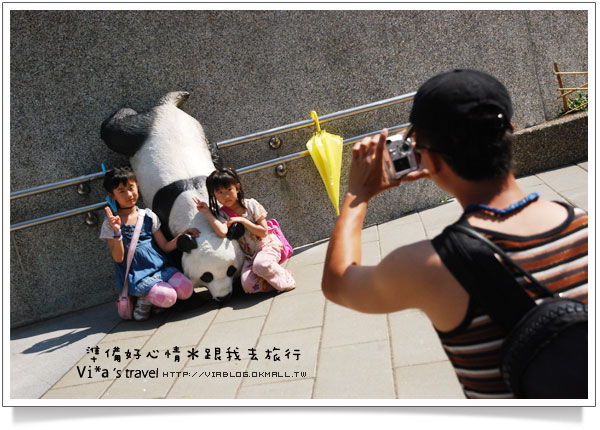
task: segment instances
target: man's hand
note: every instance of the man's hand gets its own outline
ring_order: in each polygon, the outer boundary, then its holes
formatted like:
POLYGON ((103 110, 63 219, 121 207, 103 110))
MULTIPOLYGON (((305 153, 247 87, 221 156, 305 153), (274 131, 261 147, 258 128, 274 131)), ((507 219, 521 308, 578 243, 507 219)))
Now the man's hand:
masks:
POLYGON ((347 192, 354 195, 361 201, 368 201, 383 191, 400 185, 400 180, 391 180, 388 175, 385 168, 385 163, 389 158, 385 145, 388 135, 387 129, 383 129, 381 133, 364 139, 354 145, 352 152, 352 160, 350 168, 348 187, 347 192))
POLYGON ((417 180, 429 178, 430 177, 429 172, 426 168, 421 168, 421 169, 411 172, 410 172, 404 176, 399 180, 402 182, 413 182, 417 180))

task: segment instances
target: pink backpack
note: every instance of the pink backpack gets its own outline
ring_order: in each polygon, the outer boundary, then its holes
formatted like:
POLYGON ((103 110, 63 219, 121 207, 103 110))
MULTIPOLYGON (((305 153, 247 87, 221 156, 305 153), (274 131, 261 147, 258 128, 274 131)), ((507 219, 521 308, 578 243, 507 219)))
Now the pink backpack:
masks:
MULTIPOLYGON (((279 264, 283 263, 286 260, 293 255, 293 249, 285 237, 276 219, 267 219, 268 232, 276 235, 284 246, 281 252, 281 258, 279 264)), ((221 210, 223 210, 230 218, 235 217, 239 217, 239 215, 225 206, 221 206, 221 210)))
POLYGON ((279 239, 283 243, 283 248, 281 252, 281 258, 279 264, 283 263, 286 260, 293 255, 293 249, 285 237, 276 219, 267 220, 268 229, 269 233, 274 233, 279 239))

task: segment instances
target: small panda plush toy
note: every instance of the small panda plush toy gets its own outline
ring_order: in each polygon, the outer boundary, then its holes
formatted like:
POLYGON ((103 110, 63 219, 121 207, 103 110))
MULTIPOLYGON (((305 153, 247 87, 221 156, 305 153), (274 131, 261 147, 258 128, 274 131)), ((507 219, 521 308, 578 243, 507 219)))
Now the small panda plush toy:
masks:
POLYGON ((171 239, 191 226, 200 230, 200 236, 194 239, 181 237, 177 247, 184 251, 181 261, 183 272, 194 284, 196 291, 206 286, 215 300, 222 300, 232 295, 234 278, 239 277, 243 262, 244 255, 236 240, 218 237, 202 214, 198 212, 192 198, 196 196, 207 203, 208 199, 205 183, 207 177, 215 168, 213 157, 202 127, 198 121, 179 108, 190 97, 188 92, 179 91, 166 94, 158 105, 148 111, 140 113, 128 108, 120 109, 104 121, 101 127, 101 137, 111 150, 129 157, 131 165, 136 175, 143 200, 160 218, 165 236, 171 239))

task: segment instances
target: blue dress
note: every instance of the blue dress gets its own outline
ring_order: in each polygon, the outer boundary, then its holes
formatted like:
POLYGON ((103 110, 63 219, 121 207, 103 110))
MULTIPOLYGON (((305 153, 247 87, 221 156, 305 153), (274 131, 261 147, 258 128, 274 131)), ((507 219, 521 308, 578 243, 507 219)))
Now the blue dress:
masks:
MULTIPOLYGON (((135 296, 142 297, 147 295, 152 287, 158 282, 162 281, 166 282, 179 271, 176 267, 168 266, 166 256, 153 238, 152 232, 153 220, 146 209, 146 213, 128 276, 128 294, 135 296)), ((120 263, 114 262, 115 274, 115 282, 120 292, 124 282, 124 278, 127 266, 127 255, 130 243, 135 229, 135 225, 122 225, 121 230, 123 238, 124 252, 124 260, 120 263)))

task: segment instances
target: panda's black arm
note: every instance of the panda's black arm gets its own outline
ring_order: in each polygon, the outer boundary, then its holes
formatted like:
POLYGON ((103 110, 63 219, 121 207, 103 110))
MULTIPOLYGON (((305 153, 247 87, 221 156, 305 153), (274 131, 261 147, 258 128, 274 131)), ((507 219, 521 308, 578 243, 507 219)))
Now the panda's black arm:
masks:
POLYGON ((199 229, 193 228, 188 228, 183 232, 176 236, 171 240, 167 240, 160 228, 153 235, 153 236, 159 246, 165 253, 169 253, 177 249, 177 241, 180 235, 188 234, 194 237, 198 237, 200 233, 199 229))

